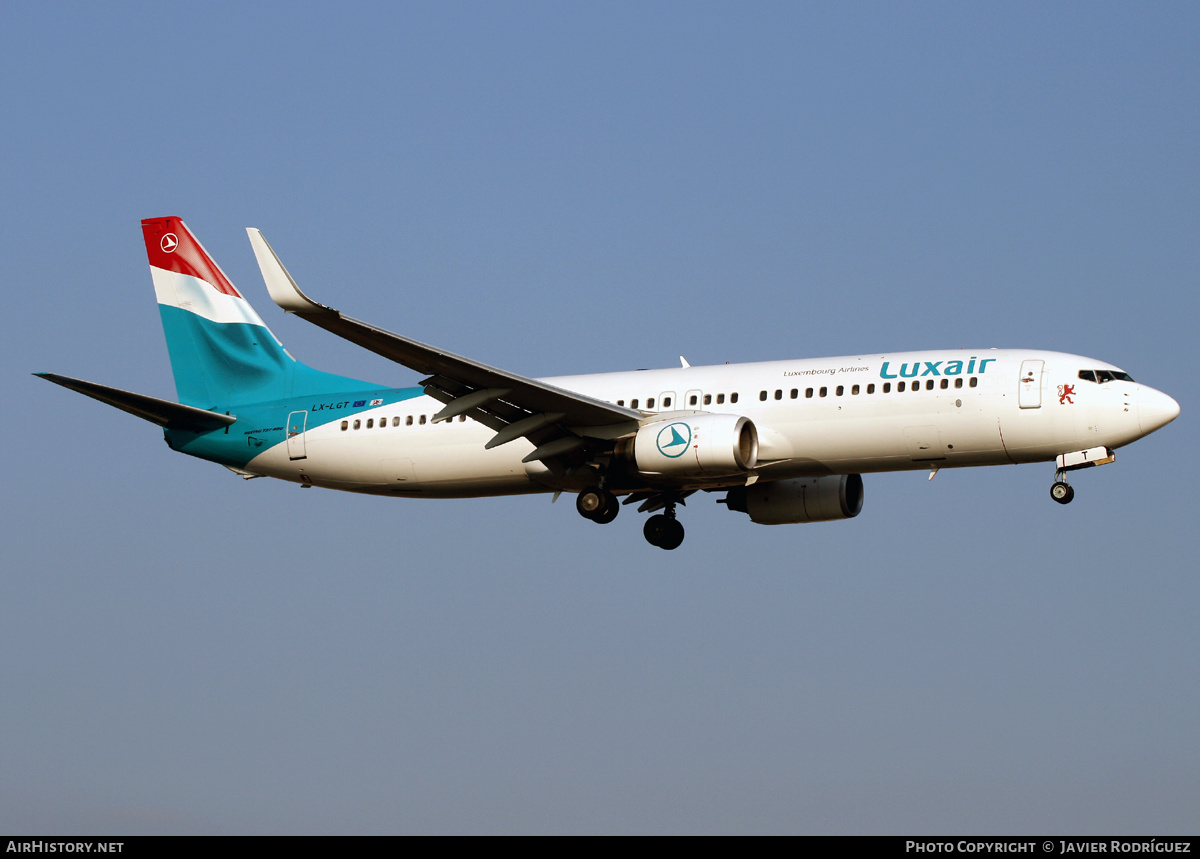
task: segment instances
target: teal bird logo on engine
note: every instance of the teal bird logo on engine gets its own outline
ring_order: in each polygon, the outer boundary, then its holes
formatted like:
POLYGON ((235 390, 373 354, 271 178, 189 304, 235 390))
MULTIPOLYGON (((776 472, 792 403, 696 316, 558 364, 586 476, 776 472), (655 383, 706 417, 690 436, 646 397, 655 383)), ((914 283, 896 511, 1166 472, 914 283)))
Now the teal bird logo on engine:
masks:
POLYGON ((686 452, 690 443, 692 435, 690 426, 682 422, 676 422, 665 427, 658 433, 656 441, 658 449, 664 456, 671 458, 678 458, 686 452))

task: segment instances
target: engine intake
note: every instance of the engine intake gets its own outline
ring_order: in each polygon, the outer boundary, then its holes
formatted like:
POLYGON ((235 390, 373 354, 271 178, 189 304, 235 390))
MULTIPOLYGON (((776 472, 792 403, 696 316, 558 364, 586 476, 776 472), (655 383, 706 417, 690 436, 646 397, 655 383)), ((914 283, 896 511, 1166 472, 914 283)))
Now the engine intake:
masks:
POLYGON ((788 479, 731 489, 724 500, 730 510, 747 513, 753 522, 760 524, 792 524, 853 518, 861 512, 864 497, 863 482, 859 474, 807 478, 788 479))

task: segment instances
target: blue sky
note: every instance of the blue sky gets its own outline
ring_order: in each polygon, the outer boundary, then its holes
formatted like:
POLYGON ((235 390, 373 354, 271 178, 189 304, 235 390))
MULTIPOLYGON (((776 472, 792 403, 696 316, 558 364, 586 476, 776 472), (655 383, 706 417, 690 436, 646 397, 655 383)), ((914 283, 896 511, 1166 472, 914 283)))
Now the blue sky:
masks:
POLYGON ((1195 435, 1200 89, 1200 13, 1194 4, 345 4, 86 5, 14 3, 0 5, 0 280, 3 284, 5 570, 0 579, 0 831, 328 833, 1140 833, 1192 831, 1200 798, 1195 435), (243 228, 259 226, 307 291, 359 318, 530 376, 765 359, 941 347, 1061 349, 1112 362, 1181 402, 1178 421, 1077 478, 1070 507, 1050 502, 1051 465, 866 476, 866 508, 855 521, 761 528, 705 499, 686 508, 687 542, 670 555, 647 547, 630 510, 602 529, 546 497, 405 503, 253 481, 169 452, 156 428, 32 378, 44 369, 169 398, 174 392, 137 222, 169 213, 183 217, 292 352, 313 366, 384 383, 411 384, 417 376, 276 311, 265 294, 243 228))

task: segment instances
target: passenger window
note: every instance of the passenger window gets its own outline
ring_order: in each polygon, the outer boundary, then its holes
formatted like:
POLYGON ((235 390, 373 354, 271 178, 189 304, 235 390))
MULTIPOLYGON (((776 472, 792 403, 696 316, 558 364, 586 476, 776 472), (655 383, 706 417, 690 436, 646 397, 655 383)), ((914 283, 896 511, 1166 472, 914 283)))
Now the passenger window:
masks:
POLYGON ((712 394, 706 394, 703 399, 704 405, 710 405, 712 401, 712 394))
POLYGON ((973 388, 977 386, 978 382, 977 377, 971 377, 969 383, 969 387, 973 388))
POLYGON ((840 385, 836 387, 836 395, 840 397, 844 392, 844 386, 840 385))
POLYGON ((733 392, 730 396, 730 403, 737 403, 739 398, 739 394, 737 392, 733 392))
POLYGON ((353 429, 356 430, 360 429, 361 425, 361 421, 357 419, 355 419, 353 425, 353 429))
POLYGON ((798 389, 791 389, 790 394, 790 398, 793 399, 797 399, 798 397, 798 389))
POLYGON ((934 390, 934 379, 929 379, 926 383, 926 390, 934 390))
POLYGON ((468 417, 464 414, 459 416, 459 422, 465 422, 467 418, 468 417))
POLYGON ((406 426, 412 426, 413 424, 413 416, 409 414, 406 418, 405 422, 406 426))
POLYGON ((717 404, 723 404, 725 400, 725 394, 722 393, 717 395, 717 404))
POLYGON ((944 390, 949 388, 949 380, 944 378, 940 381, 940 388, 944 390))
POLYGON ((960 390, 963 385, 963 378, 959 377, 955 379, 955 388, 960 390))
POLYGON ((373 428, 374 424, 374 419, 367 419, 366 426, 367 429, 373 428))
POLYGON ((806 398, 812 398, 814 394, 814 389, 810 387, 811 388, 806 388, 805 394, 806 398))
POLYGON ((648 398, 646 402, 646 409, 653 409, 655 401, 654 398, 648 398))
POLYGON ((425 425, 426 423, 426 415, 420 415, 419 420, 419 424, 421 425, 425 425))
POLYGON ((875 387, 874 383, 870 383, 867 387, 867 393, 872 395, 875 391, 875 387))
POLYGON ((400 416, 395 416, 392 420, 392 427, 396 427, 400 426, 400 416))
POLYGON ((860 392, 860 386, 856 384, 857 385, 853 385, 851 391, 852 395, 858 395, 860 392))
POLYGON ((827 387, 821 387, 819 390, 819 396, 823 398, 827 396, 828 391, 827 387))
POLYGON ((902 381, 897 384, 897 392, 904 392, 906 389, 906 382, 902 381))
POLYGON ((624 407, 625 403, 626 402, 623 399, 619 400, 615 403, 619 406, 624 407))
POLYGON ((918 392, 922 389, 919 381, 917 381, 912 383, 911 391, 918 392))
POLYGON ((765 389, 760 392, 760 401, 766 401, 768 397, 768 393, 765 389))
POLYGON ((883 386, 882 392, 887 393, 891 392, 891 382, 886 382, 883 386))
POLYGON ((342 431, 346 431, 348 428, 348 421, 344 420, 341 423, 340 427, 342 431))
POLYGON ((689 398, 689 405, 694 406, 698 405, 698 399, 696 395, 691 395, 689 398))
POLYGON ((670 397, 664 397, 662 403, 662 408, 669 408, 672 401, 670 397))
POLYGON ((631 408, 636 409, 638 408, 639 399, 635 398, 631 400, 631 408))
POLYGON ((782 398, 783 392, 780 388, 775 391, 775 399, 777 400, 781 400, 782 398))

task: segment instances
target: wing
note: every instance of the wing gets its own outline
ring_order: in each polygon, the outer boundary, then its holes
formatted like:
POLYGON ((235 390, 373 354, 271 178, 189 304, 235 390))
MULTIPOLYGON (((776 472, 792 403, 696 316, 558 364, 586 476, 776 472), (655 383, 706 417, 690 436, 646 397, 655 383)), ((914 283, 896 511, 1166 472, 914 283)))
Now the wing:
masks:
POLYGON ((435 422, 465 414, 498 432, 486 445, 487 449, 524 437, 536 446, 524 461, 541 460, 552 468, 563 461, 587 459, 588 439, 610 440, 635 431, 644 415, 640 412, 505 371, 361 322, 308 298, 297 285, 258 229, 246 229, 270 295, 281 308, 362 347, 427 376, 421 383, 427 394, 446 405, 434 418, 435 422))

